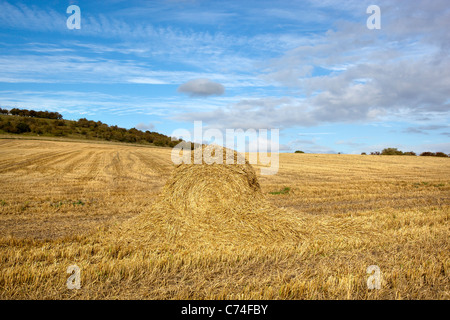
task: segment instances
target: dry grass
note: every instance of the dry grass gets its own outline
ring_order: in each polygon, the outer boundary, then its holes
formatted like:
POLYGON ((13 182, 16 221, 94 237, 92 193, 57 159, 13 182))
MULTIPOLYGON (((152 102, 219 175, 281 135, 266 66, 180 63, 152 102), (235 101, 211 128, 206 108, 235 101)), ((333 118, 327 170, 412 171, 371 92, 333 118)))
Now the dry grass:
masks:
POLYGON ((258 176, 258 183, 252 180, 254 169, 193 166, 174 167, 170 161, 170 150, 105 144, 28 140, 0 140, 0 298, 5 299, 283 299, 450 299, 450 245, 449 241, 450 189, 450 159, 425 157, 280 154, 280 172, 274 176, 258 176), (381 268, 382 289, 368 291, 366 268, 374 264, 381 268), (66 268, 75 263, 81 268, 81 290, 68 290, 66 268), (269 194, 289 187, 287 193, 269 194))

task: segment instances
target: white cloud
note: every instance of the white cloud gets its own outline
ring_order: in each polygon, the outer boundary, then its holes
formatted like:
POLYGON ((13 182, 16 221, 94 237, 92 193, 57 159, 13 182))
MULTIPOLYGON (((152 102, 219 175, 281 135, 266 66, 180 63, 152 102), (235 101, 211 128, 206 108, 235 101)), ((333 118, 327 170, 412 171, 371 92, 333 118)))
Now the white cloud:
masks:
POLYGON ((138 123, 135 128, 139 130, 146 131, 148 130, 151 131, 155 129, 155 125, 151 123, 144 123, 140 122, 142 123, 138 123))
POLYGON ((185 93, 193 97, 204 97, 214 95, 220 95, 224 94, 225 90, 224 86, 221 84, 208 79, 200 78, 198 79, 194 79, 187 82, 179 86, 177 90, 179 92, 185 93))

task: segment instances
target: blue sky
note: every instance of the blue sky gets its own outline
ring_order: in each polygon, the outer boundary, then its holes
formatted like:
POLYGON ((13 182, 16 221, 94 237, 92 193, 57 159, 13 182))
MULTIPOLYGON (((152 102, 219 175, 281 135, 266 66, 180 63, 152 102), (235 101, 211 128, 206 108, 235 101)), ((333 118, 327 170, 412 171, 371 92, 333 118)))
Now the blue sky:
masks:
POLYGON ((0 106, 58 111, 67 119, 86 118, 128 128, 156 131, 169 135, 177 129, 192 130, 194 121, 202 121, 207 128, 228 129, 280 129, 280 150, 290 152, 297 150, 318 153, 362 153, 394 146, 404 151, 442 151, 450 154, 450 8, 447 1, 201 1, 0 1, 0 106), (81 29, 68 30, 66 8, 73 4, 81 8, 81 29), (373 3, 381 8, 381 29, 369 30, 365 23, 370 16, 365 10, 373 3))

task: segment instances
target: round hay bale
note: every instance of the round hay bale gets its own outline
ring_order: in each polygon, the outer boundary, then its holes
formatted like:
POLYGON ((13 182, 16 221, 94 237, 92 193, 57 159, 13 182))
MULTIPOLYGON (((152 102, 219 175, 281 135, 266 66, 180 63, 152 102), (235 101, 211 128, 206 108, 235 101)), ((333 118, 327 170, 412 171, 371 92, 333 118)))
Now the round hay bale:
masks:
MULTIPOLYGON (((250 205, 254 206, 256 202, 264 200, 256 174, 253 168, 244 157, 233 150, 233 164, 226 164, 226 149, 223 149, 223 164, 206 164, 205 160, 211 153, 207 153, 206 147, 203 147, 203 156, 201 164, 181 164, 177 166, 173 172, 171 177, 163 189, 162 195, 173 208, 180 213, 207 214, 214 214, 240 210, 250 205), (235 163, 240 159, 243 164, 235 163)), ((192 163, 194 156, 192 152, 192 163)))
MULTIPOLYGON (((207 164, 202 160, 202 164, 180 164, 175 168, 158 198, 150 210, 122 225, 119 238, 142 242, 150 246, 190 248, 195 247, 209 248, 223 246, 227 247, 244 246, 257 243, 264 246, 282 242, 298 243, 302 236, 299 227, 299 219, 285 210, 279 209, 270 204, 265 198, 262 192, 254 169, 248 162, 229 164, 207 164)), ((233 156, 235 160, 239 159, 240 155, 234 152, 233 156)), ((226 156, 224 151, 224 160, 226 156)))

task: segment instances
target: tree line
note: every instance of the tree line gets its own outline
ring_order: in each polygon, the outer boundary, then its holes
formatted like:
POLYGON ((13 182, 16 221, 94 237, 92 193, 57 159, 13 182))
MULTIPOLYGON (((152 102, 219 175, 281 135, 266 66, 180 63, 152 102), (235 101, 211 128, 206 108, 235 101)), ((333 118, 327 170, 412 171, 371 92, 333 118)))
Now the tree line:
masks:
POLYGON ((52 119, 63 119, 63 117, 59 112, 39 111, 31 110, 14 108, 10 110, 0 108, 0 114, 7 115, 11 115, 27 117, 39 118, 52 119))
POLYGON ((0 108, 0 132, 16 134, 23 134, 78 138, 133 143, 152 144, 156 146, 169 147, 173 147, 183 140, 172 141, 171 138, 158 132, 142 131, 135 128, 127 129, 116 126, 110 126, 100 121, 95 121, 82 118, 76 121, 72 120, 64 120, 62 116, 58 112, 39 111, 20 109, 5 110, 0 108))
MULTIPOLYGON (((417 154, 416 153, 412 151, 406 152, 401 151, 396 148, 386 148, 381 151, 374 151, 369 154, 374 155, 400 155, 413 156, 417 156, 417 154)), ((442 152, 423 152, 419 155, 421 156, 425 156, 446 157, 450 157, 450 155, 448 155, 442 152)), ((364 153, 363 151, 362 155, 366 155, 365 151, 364 153)))

